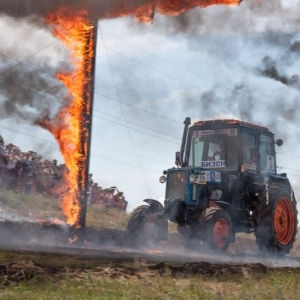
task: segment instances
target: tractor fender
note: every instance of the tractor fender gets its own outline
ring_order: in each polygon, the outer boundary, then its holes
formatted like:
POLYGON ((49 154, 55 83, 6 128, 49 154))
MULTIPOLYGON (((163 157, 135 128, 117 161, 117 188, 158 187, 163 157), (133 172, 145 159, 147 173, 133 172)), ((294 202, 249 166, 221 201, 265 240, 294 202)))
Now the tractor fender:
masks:
POLYGON ((287 177, 276 175, 271 175, 269 178, 269 186, 276 185, 279 187, 286 187, 288 189, 292 188, 289 180, 287 177))
POLYGON ((150 205, 150 210, 152 214, 157 213, 162 213, 164 209, 163 205, 158 201, 153 199, 144 199, 143 201, 150 205))
POLYGON ((236 213, 234 207, 230 204, 226 202, 222 201, 219 201, 217 200, 212 202, 216 203, 215 204, 224 209, 228 211, 228 212, 232 218, 233 222, 237 221, 236 220, 236 216, 237 218, 236 213))

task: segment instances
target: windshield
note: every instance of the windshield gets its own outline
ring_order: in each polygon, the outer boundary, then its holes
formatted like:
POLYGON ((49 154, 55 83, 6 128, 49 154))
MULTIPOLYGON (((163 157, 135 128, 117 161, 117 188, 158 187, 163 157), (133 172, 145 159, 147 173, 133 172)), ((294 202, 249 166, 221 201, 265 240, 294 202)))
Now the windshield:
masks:
POLYGON ((238 138, 237 129, 220 129, 216 130, 194 130, 192 134, 190 149, 189 164, 190 167, 201 167, 204 169, 219 169, 223 171, 232 171, 238 169, 238 138))

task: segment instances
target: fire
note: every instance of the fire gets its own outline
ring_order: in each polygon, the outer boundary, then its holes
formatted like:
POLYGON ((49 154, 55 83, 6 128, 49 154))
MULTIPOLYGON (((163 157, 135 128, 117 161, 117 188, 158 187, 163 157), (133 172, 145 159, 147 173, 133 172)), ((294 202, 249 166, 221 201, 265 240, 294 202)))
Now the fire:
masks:
POLYGON ((76 235, 74 235, 73 238, 69 238, 68 240, 68 244, 71 244, 77 241, 78 240, 78 236, 76 235))
POLYGON ((85 191, 88 145, 87 141, 89 133, 86 129, 86 123, 91 118, 88 114, 90 110, 90 96, 88 87, 91 81, 91 74, 93 51, 93 44, 94 40, 92 37, 94 26, 87 17, 85 11, 79 12, 75 15, 66 9, 61 9, 57 12, 48 14, 46 18, 46 23, 51 24, 53 29, 53 34, 63 42, 71 51, 71 60, 74 68, 72 72, 57 74, 57 78, 64 83, 73 99, 60 112, 55 122, 48 122, 44 120, 41 125, 48 129, 54 135, 58 142, 68 170, 65 175, 65 178, 68 189, 62 196, 62 208, 67 218, 67 223, 78 225, 81 207, 79 199, 81 198, 80 191, 85 191))
POLYGON ((133 10, 133 13, 137 19, 145 23, 151 23, 153 19, 155 12, 165 15, 169 15, 176 16, 182 13, 197 7, 201 7, 203 8, 214 5, 219 5, 236 6, 240 4, 243 0, 184 0, 186 1, 178 0, 158 0, 154 1, 150 0, 148 1, 144 1, 140 4, 135 6, 129 1, 124 0, 124 6, 118 9, 114 8, 111 12, 107 14, 107 17, 115 18, 118 17, 131 15, 133 10))
POLYGON ((147 249, 149 250, 145 249, 143 250, 151 254, 163 254, 163 252, 159 250, 151 250, 147 249))

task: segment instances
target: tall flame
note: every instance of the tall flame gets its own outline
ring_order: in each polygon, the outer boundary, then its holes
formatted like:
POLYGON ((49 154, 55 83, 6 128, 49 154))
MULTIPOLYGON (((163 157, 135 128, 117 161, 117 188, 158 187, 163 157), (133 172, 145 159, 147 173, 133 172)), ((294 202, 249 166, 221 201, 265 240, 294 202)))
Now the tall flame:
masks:
POLYGON ((89 112, 91 104, 89 100, 91 91, 86 87, 90 84, 93 53, 93 34, 94 24, 88 19, 85 11, 79 12, 75 15, 65 8, 63 8, 56 12, 48 14, 45 21, 53 26, 53 34, 63 42, 71 51, 71 60, 74 67, 73 71, 68 73, 61 73, 57 74, 57 78, 64 83, 73 99, 60 111, 55 124, 44 121, 42 125, 52 132, 59 144, 60 150, 64 158, 68 171, 65 175, 65 179, 68 186, 68 191, 62 195, 62 207, 67 219, 67 223, 78 225, 81 207, 80 200, 80 191, 85 190, 88 146, 87 138, 90 133, 86 129, 85 123, 90 120, 89 112))

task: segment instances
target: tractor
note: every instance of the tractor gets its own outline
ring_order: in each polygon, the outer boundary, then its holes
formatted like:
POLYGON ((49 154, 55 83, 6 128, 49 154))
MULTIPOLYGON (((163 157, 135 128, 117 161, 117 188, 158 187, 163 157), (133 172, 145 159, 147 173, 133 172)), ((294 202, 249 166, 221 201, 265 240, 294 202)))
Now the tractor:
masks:
POLYGON ((195 250, 206 249, 221 253, 226 251, 230 243, 234 243, 236 233, 254 234, 259 249, 264 253, 283 256, 290 252, 295 240, 297 231, 297 212, 295 196, 289 180, 286 173, 277 173, 275 145, 280 146, 284 143, 281 139, 274 140, 274 134, 265 127, 234 119, 198 121, 191 126, 191 118, 185 118, 183 135, 180 152, 176 152, 175 159, 176 166, 164 171, 159 181, 166 186, 164 206, 158 201, 154 199, 145 199, 146 204, 138 207, 131 213, 127 227, 128 242, 131 246, 141 248, 156 247, 159 242, 168 239, 168 222, 176 223, 180 239, 185 248, 195 250))

